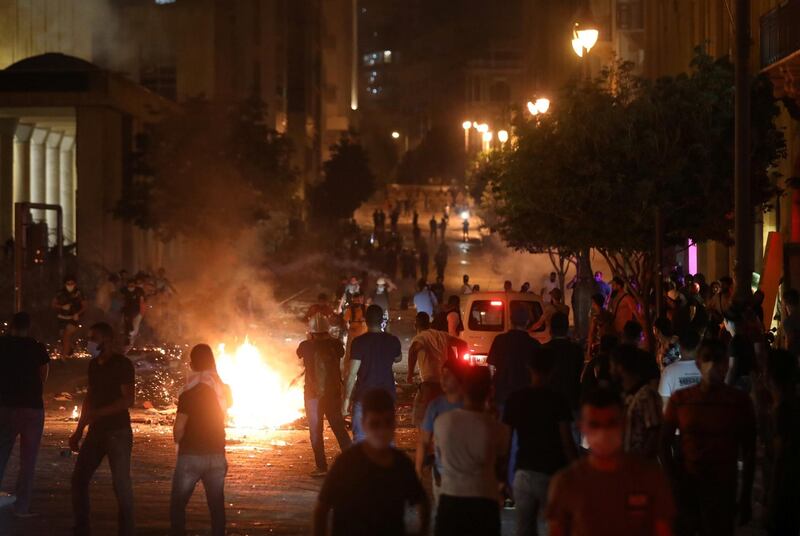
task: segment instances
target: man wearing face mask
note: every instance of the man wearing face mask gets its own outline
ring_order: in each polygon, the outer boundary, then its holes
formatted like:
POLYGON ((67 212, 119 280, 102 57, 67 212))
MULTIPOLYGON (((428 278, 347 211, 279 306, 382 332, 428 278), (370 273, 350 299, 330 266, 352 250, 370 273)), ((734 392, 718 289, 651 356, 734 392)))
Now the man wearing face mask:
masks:
POLYGON ((674 509, 670 488, 666 478, 657 464, 623 453, 623 426, 624 418, 622 402, 615 392, 601 388, 587 395, 581 404, 581 430, 589 446, 589 454, 555 475, 550 486, 546 514, 551 536, 581 535, 604 536, 667 536, 671 534, 671 525, 674 509))
POLYGON ((77 286, 77 279, 73 276, 67 276, 64 280, 64 285, 54 298, 51 307, 56 311, 59 327, 59 334, 61 338, 61 345, 62 357, 66 358, 72 355, 75 334, 79 327, 80 318, 86 309, 86 301, 81 291, 77 286))
POLYGON ((417 505, 421 535, 428 534, 430 519, 430 508, 427 496, 416 475, 413 464, 407 456, 392 446, 396 423, 393 397, 383 389, 375 389, 365 393, 362 399, 363 414, 361 426, 365 434, 365 440, 344 451, 336 460, 330 470, 320 492, 313 516, 313 536, 402 536, 410 533, 406 529, 404 519, 406 504, 417 505), (329 530, 329 514, 332 510, 333 515, 329 530))
POLYGON ((736 515, 743 526, 751 519, 751 497, 755 467, 756 420, 753 404, 744 392, 725 384, 728 362, 725 345, 718 341, 705 341, 698 349, 696 361, 701 374, 701 383, 673 393, 667 405, 661 439, 661 459, 677 485, 676 495, 681 502, 677 524, 677 534, 696 534, 712 536, 733 535, 736 515), (672 451, 676 429, 681 433, 679 462, 672 451), (738 461, 741 457, 743 465, 738 505, 736 495, 738 476, 738 461))
POLYGON ((90 330, 88 350, 92 355, 88 370, 88 389, 76 430, 69 440, 70 449, 78 454, 71 480, 73 511, 75 522, 74 535, 79 536, 90 534, 89 517, 89 485, 96 470, 104 458, 108 457, 114 491, 116 495, 119 509, 119 535, 124 536, 135 535, 133 497, 130 467, 132 444, 132 433, 128 409, 133 406, 135 399, 135 372, 132 363, 125 357, 113 351, 113 330, 109 324, 101 322, 92 326, 90 330), (88 425, 89 431, 81 444, 83 433, 88 425))

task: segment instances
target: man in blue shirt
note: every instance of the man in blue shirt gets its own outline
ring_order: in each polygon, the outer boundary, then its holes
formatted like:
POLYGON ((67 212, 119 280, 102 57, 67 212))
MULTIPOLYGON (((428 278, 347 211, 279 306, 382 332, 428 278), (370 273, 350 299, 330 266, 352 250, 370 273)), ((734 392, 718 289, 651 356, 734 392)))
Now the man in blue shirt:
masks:
MULTIPOLYGON (((463 407, 461 383, 462 378, 461 363, 454 359, 449 359, 442 366, 442 389, 445 393, 433 400, 428 406, 421 424, 419 438, 416 449, 415 466, 418 477, 422 479, 426 464, 430 466, 430 457, 433 450, 433 437, 434 423, 437 417, 455 409, 459 409, 463 407)), ((441 482, 441 461, 435 458, 432 470, 433 482, 434 503, 437 505, 441 482)))
POLYGON ((429 287, 424 279, 421 279, 418 283, 418 292, 414 295, 413 300, 414 305, 418 313, 423 312, 427 313, 430 318, 433 318, 436 309, 438 305, 438 301, 436 297, 429 287))
POLYGON ((373 304, 367 308, 366 317, 368 332, 353 340, 351 361, 343 404, 343 415, 349 414, 351 402, 353 406, 353 433, 355 442, 362 441, 365 437, 361 423, 362 417, 361 397, 367 392, 376 389, 382 389, 389 393, 394 401, 396 394, 393 365, 403 360, 400 340, 395 335, 381 331, 384 313, 381 307, 373 304))

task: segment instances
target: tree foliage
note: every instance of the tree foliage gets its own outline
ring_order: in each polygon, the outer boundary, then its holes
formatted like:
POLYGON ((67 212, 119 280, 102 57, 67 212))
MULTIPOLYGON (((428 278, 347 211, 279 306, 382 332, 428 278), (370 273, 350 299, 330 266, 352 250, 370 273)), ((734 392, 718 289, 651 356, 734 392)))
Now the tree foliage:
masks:
MULTIPOLYGON (((631 279, 640 300, 648 294, 654 266, 652 251, 656 208, 663 215, 666 245, 685 246, 687 239, 730 241, 733 204, 733 133, 734 119, 733 66, 727 58, 714 60, 698 49, 687 73, 650 82, 632 75, 629 64, 616 64, 590 83, 570 85, 562 90, 550 112, 535 119, 519 118, 516 126, 517 144, 493 188, 497 207, 497 228, 510 246, 534 252, 554 248, 560 251, 578 251, 594 248, 606 257, 615 272, 631 279)), ((768 79, 760 77, 753 84, 752 157, 752 196, 754 207, 766 205, 776 194, 775 182, 769 171, 785 153, 783 133, 773 124, 779 111, 768 79)))
POLYGON ((291 146, 287 138, 266 126, 263 103, 254 97, 233 108, 211 101, 196 99, 184 103, 180 112, 165 118, 146 135, 141 137, 140 146, 133 158, 133 181, 125 189, 116 209, 116 215, 142 228, 155 230, 165 239, 180 235, 188 237, 234 236, 241 230, 269 217, 270 210, 285 210, 291 199, 294 175, 290 165, 291 146))
POLYGON ((361 145, 349 136, 343 136, 337 144, 332 146, 330 159, 323 164, 324 179, 311 190, 309 199, 312 217, 324 221, 334 221, 352 217, 354 211, 362 204, 375 192, 376 182, 374 175, 370 169, 367 154, 361 145))

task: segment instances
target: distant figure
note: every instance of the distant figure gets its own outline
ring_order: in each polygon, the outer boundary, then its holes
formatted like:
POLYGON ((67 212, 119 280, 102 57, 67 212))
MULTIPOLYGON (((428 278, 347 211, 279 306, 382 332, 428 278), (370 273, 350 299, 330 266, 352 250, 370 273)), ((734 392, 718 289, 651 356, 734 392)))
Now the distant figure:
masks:
POLYGON ((82 292, 77 285, 77 279, 71 275, 64 278, 64 286, 56 295, 52 302, 51 308, 55 310, 59 326, 59 335, 61 338, 61 353, 63 358, 67 358, 72 355, 75 335, 79 327, 80 319, 87 307, 87 302, 82 292))
POLYGON ((186 507, 198 482, 202 481, 211 518, 211 532, 213 536, 224 536, 226 521, 225 511, 224 482, 228 467, 225 452, 225 416, 232 402, 232 395, 229 387, 223 383, 217 373, 213 352, 207 344, 198 344, 190 351, 190 362, 191 372, 179 397, 173 432, 174 441, 178 446, 178 455, 173 478, 170 506, 170 513, 172 534, 183 535, 186 530, 186 507))
POLYGON ((145 309, 145 295, 143 289, 138 286, 135 279, 129 279, 125 288, 122 289, 121 294, 123 303, 122 308, 126 340, 125 345, 133 345, 139 330, 145 309))
POLYGON ((35 468, 44 425, 43 387, 48 375, 50 357, 44 345, 29 336, 31 321, 28 313, 20 312, 14 315, 9 326, 10 334, 0 338, 0 423, 0 482, 2 482, 8 460, 18 435, 20 439, 20 464, 16 487, 15 515, 19 517, 31 517, 30 506, 35 468))
POLYGON ((611 293, 611 286, 604 281, 604 274, 600 271, 596 271, 594 275, 595 284, 599 293, 602 294, 605 299, 607 299, 611 293))
POLYGON ((325 293, 320 293, 317 297, 317 301, 308 308, 305 315, 306 323, 319 314, 320 314, 329 320, 333 314, 333 309, 327 294, 325 293))
POLYGON ((461 289, 461 294, 463 295, 467 295, 472 293, 472 287, 470 284, 470 279, 469 275, 465 274, 464 274, 462 278, 462 282, 463 282, 461 289))
POLYGON ((511 281, 509 280, 505 280, 503 286, 503 291, 507 293, 513 291, 513 286, 511 281))
POLYGON ((439 229, 442 242, 445 238, 445 234, 447 226, 447 217, 443 216, 440 221, 439 225, 439 229))
POLYGON ((469 230, 470 226, 468 218, 464 218, 462 222, 462 241, 464 242, 468 242, 469 240, 469 230))
POLYGON ((435 216, 432 216, 429 222, 430 236, 431 239, 436 239, 437 237, 437 231, 438 225, 435 216))
POLYGON ((613 315, 613 322, 615 333, 619 335, 623 334, 625 324, 629 321, 633 320, 637 321, 641 325, 637 303, 634 297, 626 291, 625 282, 621 277, 615 276, 612 280, 611 287, 612 291, 609 297, 608 311, 613 315))
POLYGON ((444 279, 446 266, 447 266, 449 255, 449 249, 446 242, 442 241, 435 254, 434 259, 434 263, 436 267, 437 273, 437 277, 444 279))
POLYGON ((549 276, 545 280, 542 288, 540 292, 540 296, 544 298, 547 295, 555 288, 560 288, 559 285, 556 272, 550 272, 549 276))
POLYGON ((422 312, 426 313, 428 317, 432 317, 438 306, 438 300, 423 278, 418 283, 418 291, 413 298, 414 307, 418 313, 422 312))
POLYGON ((364 392, 361 401, 363 409, 360 413, 358 426, 364 433, 365 441, 358 443, 345 451, 336 459, 322 486, 313 515, 313 536, 383 535, 400 536, 408 534, 405 527, 406 505, 416 505, 419 525, 419 534, 428 534, 431 515, 429 503, 424 489, 416 476, 413 463, 403 452, 392 446, 396 425, 394 399, 391 394, 380 388, 364 392))
POLYGON ((531 286, 529 282, 524 282, 521 287, 520 290, 521 293, 528 293, 530 292, 530 288, 531 286))

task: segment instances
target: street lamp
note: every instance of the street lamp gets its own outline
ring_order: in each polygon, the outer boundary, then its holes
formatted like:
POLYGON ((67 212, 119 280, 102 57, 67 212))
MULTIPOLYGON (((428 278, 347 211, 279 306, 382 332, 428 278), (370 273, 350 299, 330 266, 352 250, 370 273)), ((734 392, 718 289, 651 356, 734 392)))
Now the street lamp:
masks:
POLYGON ((469 153, 469 132, 472 127, 473 123, 472 121, 465 121, 461 124, 464 131, 464 141, 465 153, 469 153))
POLYGON ((486 130, 488 131, 483 132, 482 138, 483 142, 483 150, 486 151, 489 149, 493 138, 493 133, 494 132, 486 130))
POLYGON ((398 131, 394 131, 391 133, 391 137, 396 140, 400 138, 400 134, 398 131))
POLYGON ((484 138, 486 137, 485 135, 489 130, 489 125, 485 123, 480 123, 482 124, 478 124, 476 128, 480 133, 484 134, 484 138))
POLYGON ((550 104, 550 100, 547 98, 538 98, 534 104, 539 113, 545 114, 549 110, 550 104))
POLYGON ((528 101, 526 106, 528 110, 531 115, 535 116, 539 114, 539 111, 536 106, 534 102, 530 101, 528 101))
POLYGON ((576 55, 582 57, 590 51, 597 43, 599 36, 599 31, 592 15, 591 10, 588 4, 588 0, 584 0, 573 27, 573 36, 571 44, 576 55))
POLYGON ((499 140, 501 144, 505 144, 508 140, 509 139, 509 135, 508 131, 504 130, 500 130, 497 134, 499 140))

